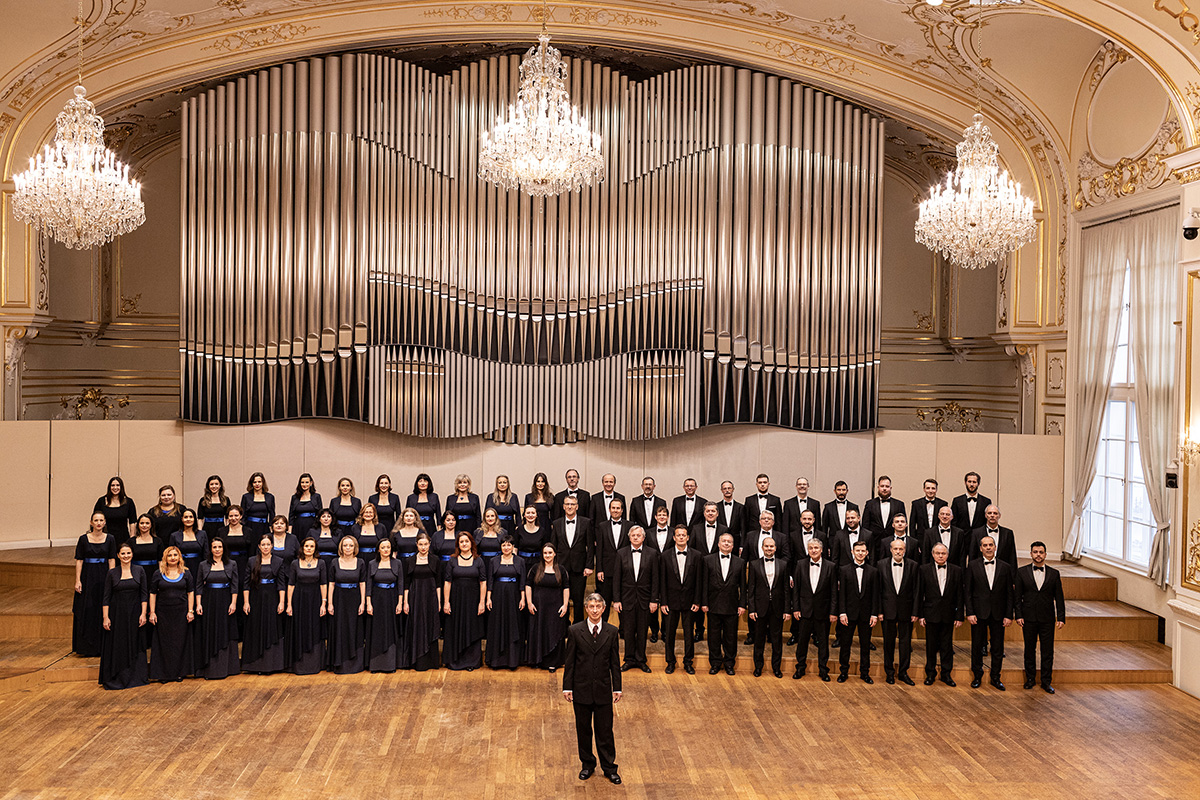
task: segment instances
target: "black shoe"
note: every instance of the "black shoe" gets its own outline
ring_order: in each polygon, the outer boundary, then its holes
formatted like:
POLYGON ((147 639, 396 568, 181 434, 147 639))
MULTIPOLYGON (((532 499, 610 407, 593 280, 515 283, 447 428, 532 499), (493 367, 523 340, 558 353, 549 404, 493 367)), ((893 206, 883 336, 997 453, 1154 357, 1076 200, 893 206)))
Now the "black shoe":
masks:
POLYGON ((915 682, 906 674, 902 674, 898 676, 899 680, 909 686, 915 686, 915 682))
POLYGON ((935 678, 931 676, 927 676, 924 681, 924 685, 929 686, 935 682, 935 678))
POLYGON ((972 680, 970 685, 972 689, 977 689, 981 687, 982 682, 981 678, 977 677, 972 680))
POLYGON ((753 637, 752 637, 748 635, 744 641, 745 646, 746 645, 752 645, 753 643, 753 637))
POLYGON ((625 672, 633 668, 634 665, 630 663, 626 663, 621 665, 621 672, 625 672))
POLYGON ((647 673, 651 673, 651 668, 646 664, 639 665, 642 672, 647 673))
POLYGON ((804 676, 805 672, 798 668, 793 672, 792 678, 796 680, 800 679, 804 676))
POLYGON ((548 668, 548 671, 552 674, 556 672, 557 668, 558 667, 553 666, 548 668))
POLYGON ((648 641, 653 644, 658 642, 659 638, 657 634, 652 634, 654 635, 650 635, 648 641))
POLYGON ((957 685, 953 678, 946 676, 941 679, 943 683, 950 687, 956 687, 957 685))
POLYGON ((872 642, 870 645, 870 649, 871 651, 875 651, 877 650, 877 646, 872 642))
POLYGON ((753 673, 755 678, 761 677, 763 669, 762 667, 755 667, 753 673))
POLYGON ((588 780, 594 772, 594 769, 590 768, 584 768, 580 770, 578 776, 579 780, 584 781, 588 780))
POLYGON ((841 683, 847 682, 848 678, 847 674, 839 674, 836 682, 841 683))
POLYGON ((1006 687, 999 678, 995 678, 990 681, 992 686, 1000 691, 1005 691, 1006 687))
POLYGON ((730 676, 734 676, 735 675, 735 671, 734 667, 730 666, 731 667, 726 667, 725 670, 726 674, 730 676))
POLYGON ((1055 694, 1055 689, 1049 684, 1042 684, 1042 688, 1046 693, 1051 694, 1055 694))
POLYGON ((787 646, 794 646, 798 643, 795 635, 790 635, 787 641, 787 646))
POLYGON ((665 674, 673 674, 677 666, 673 663, 668 663, 665 669, 665 674))
POLYGON ((1030 678, 1025 681, 1023 687, 1026 690, 1032 689, 1036 683, 1034 679, 1030 678))
POLYGON ((708 670, 710 675, 715 675, 719 673, 721 668, 717 667, 712 667, 708 670))
POLYGON ((987 656, 989 652, 989 646, 985 643, 982 647, 982 649, 981 653, 983 656, 987 656))
POLYGON ((685 664, 684 670, 687 674, 691 675, 695 675, 695 670, 692 664, 685 664))
POLYGON ((827 673, 822 673, 824 674, 820 674, 820 679, 825 682, 829 682, 831 679, 830 675, 827 673))
POLYGON ((617 772, 613 772, 613 773, 606 775, 607 779, 614 785, 619 785, 623 782, 621 778, 617 772))
POLYGON ((873 678, 869 675, 862 675, 861 678, 864 683, 870 684, 874 684, 873 678))
POLYGON ((776 678, 782 678, 783 674, 781 669, 775 669, 774 668, 773 673, 776 678))
POLYGON ((890 675, 889 674, 886 678, 886 683, 890 685, 895 684, 896 680, 894 676, 890 675))
POLYGON ((701 643, 704 639, 704 632, 700 631, 694 635, 693 640, 694 643, 701 643))

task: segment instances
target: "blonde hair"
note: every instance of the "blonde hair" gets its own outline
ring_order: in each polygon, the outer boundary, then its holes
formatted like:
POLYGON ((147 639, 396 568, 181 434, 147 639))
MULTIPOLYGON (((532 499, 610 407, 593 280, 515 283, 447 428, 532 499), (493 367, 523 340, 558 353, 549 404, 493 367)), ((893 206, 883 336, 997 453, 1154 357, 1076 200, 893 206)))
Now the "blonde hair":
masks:
POLYGON ((159 561, 159 572, 167 576, 168 565, 167 557, 172 551, 180 557, 177 565, 181 576, 187 569, 184 563, 182 554, 180 550, 177 546, 172 545, 165 548, 159 561))
POLYGON ((468 492, 471 488, 472 484, 469 474, 461 473, 456 476, 455 481, 455 490, 457 493, 458 484, 464 481, 467 485, 468 492))

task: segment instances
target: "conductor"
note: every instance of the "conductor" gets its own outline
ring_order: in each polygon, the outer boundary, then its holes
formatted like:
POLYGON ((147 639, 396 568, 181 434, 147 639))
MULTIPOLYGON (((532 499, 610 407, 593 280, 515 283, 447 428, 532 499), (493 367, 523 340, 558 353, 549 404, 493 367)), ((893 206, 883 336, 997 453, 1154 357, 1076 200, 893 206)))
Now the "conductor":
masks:
POLYGON ((616 627, 603 621, 606 600, 597 593, 592 593, 584 599, 586 619, 570 626, 567 636, 567 646, 563 679, 563 697, 574 704, 579 759, 582 766, 578 776, 580 780, 588 780, 596 769, 597 763, 592 746, 594 728, 599 764, 605 776, 614 784, 622 784, 615 758, 615 744, 613 730, 613 704, 621 700, 621 677, 619 651, 620 638, 616 627))

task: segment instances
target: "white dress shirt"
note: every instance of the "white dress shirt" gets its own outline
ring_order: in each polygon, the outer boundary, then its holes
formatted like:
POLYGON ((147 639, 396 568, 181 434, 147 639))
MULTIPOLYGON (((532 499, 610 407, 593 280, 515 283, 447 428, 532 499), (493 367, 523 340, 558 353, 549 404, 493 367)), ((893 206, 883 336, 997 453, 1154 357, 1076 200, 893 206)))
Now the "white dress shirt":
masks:
POLYGON ((727 580, 730 566, 730 556, 726 554, 720 554, 719 558, 721 570, 722 578, 727 580))
POLYGON ((820 567, 821 562, 813 562, 810 560, 809 572, 810 584, 811 589, 815 594, 821 571, 820 567))
POLYGON ((894 560, 892 562, 892 570, 893 580, 896 592, 899 593, 903 577, 904 567, 903 561, 898 562, 894 560))
POLYGON ((567 539, 568 549, 572 548, 576 532, 576 526, 577 518, 568 518, 564 517, 564 532, 567 539))

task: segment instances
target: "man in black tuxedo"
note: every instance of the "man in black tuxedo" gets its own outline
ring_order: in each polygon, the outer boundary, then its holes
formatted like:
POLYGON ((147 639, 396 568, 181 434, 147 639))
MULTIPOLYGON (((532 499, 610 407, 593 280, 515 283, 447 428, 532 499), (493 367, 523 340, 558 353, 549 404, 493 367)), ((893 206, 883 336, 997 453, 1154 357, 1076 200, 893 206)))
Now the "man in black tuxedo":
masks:
MULTIPOLYGON (((743 561, 747 563, 752 563, 762 557, 761 543, 767 538, 773 538, 780 537, 776 540, 786 542, 786 537, 778 535, 775 531, 775 514, 770 511, 762 511, 758 519, 759 527, 748 529, 743 537, 743 545, 740 555, 743 561)), ((747 624, 748 631, 745 644, 752 644, 755 638, 757 622, 752 619, 747 624)), ((787 553, 786 548, 780 548, 783 552, 779 555, 783 560, 787 561, 787 553)))
POLYGON ((810 540, 816 539, 822 543, 825 557, 832 557, 832 547, 827 533, 816 528, 816 517, 810 509, 805 509, 800 515, 799 523, 796 528, 789 530, 786 536, 787 546, 783 551, 783 555, 789 562, 807 554, 807 545, 810 540))
MULTIPOLYGON (((690 547, 698 552, 703 557, 719 552, 719 537, 728 530, 727 526, 720 519, 720 513, 718 509, 718 503, 710 501, 705 504, 703 512, 703 521, 699 524, 692 527, 689 543, 690 547)), ((693 636, 694 643, 704 640, 704 614, 694 614, 695 630, 693 636)), ((740 513, 741 504, 736 504, 740 513)), ((735 543, 738 537, 734 533, 735 543)))
MULTIPOLYGON (((825 504, 821 516, 820 528, 830 534, 842 530, 847 527, 847 512, 853 510, 857 512, 860 510, 858 505, 847 500, 848 484, 844 481, 839 480, 834 487, 835 500, 825 504)), ((847 558, 851 557, 847 553, 847 558)))
MULTIPOLYGON (((623 500, 615 499, 609 503, 609 517, 595 524, 595 553, 596 591, 608 602, 614 599, 613 584, 617 563, 617 552, 629 544, 629 534, 632 524, 624 518, 623 500)), ((607 605, 603 612, 607 621, 609 610, 607 605)))
POLYGON ((694 674, 694 618, 699 615, 699 589, 703 567, 701 552, 689 546, 689 535, 686 528, 679 526, 674 529, 674 546, 660 557, 661 568, 660 587, 661 602, 660 609, 664 617, 662 632, 667 664, 665 672, 670 675, 676 668, 675 635, 681 620, 684 633, 684 669, 687 674, 694 674))
POLYGON ((567 488, 555 494, 551 511, 551 520, 561 519, 565 513, 563 500, 569 496, 575 498, 577 502, 577 513, 584 518, 591 519, 591 497, 586 491, 579 489, 580 476, 578 471, 573 468, 566 471, 565 476, 567 488))
POLYGON ((823 549, 819 541, 813 540, 808 544, 808 558, 798 560, 793 569, 790 585, 788 610, 800 623, 797 639, 797 662, 793 678, 800 679, 806 673, 808 644, 815 636, 818 653, 818 671, 822 681, 829 681, 829 627, 837 618, 835 614, 836 568, 831 560, 823 558, 823 549))
MULTIPOLYGON (((673 535, 669 522, 669 510, 664 506, 655 507, 655 523, 646 533, 646 546, 661 554, 670 550, 673 546, 673 535)), ((652 613, 649 619, 649 643, 657 643, 659 636, 661 613, 652 613)))
POLYGON ((938 527, 938 511, 944 507, 948 507, 948 503, 944 500, 937 496, 938 482, 933 478, 927 478, 923 484, 923 497, 912 501, 911 512, 909 518, 911 533, 920 540, 924 538, 924 533, 928 530, 938 527))
MULTIPOLYGON (((893 530, 893 521, 896 515, 905 515, 905 510, 902 501, 895 499, 891 493, 891 478, 885 475, 879 478, 877 484, 878 495, 867 501, 863 508, 861 519, 862 526, 869 530, 877 541, 882 539, 893 530)), ((885 550, 884 556, 888 555, 885 550)))
POLYGON ((735 486, 731 481, 724 481, 720 486, 722 497, 718 504, 718 518, 734 536, 734 546, 735 552, 740 550, 742 533, 745 526, 745 506, 734 499, 735 486))
POLYGON ((777 556, 774 537, 767 537, 761 543, 763 557, 749 564, 746 607, 750 620, 755 621, 754 654, 754 677, 761 676, 764 664, 765 646, 768 638, 771 644, 771 659, 773 674, 778 678, 782 678, 782 621, 787 617, 788 573, 786 562, 777 556))
POLYGON ((645 531, 639 526, 632 526, 629 531, 629 544, 618 551, 613 590, 615 599, 614 607, 621 616, 625 651, 622 671, 637 667, 648 674, 651 670, 646 662, 646 643, 649 620, 658 611, 660 569, 657 551, 645 545, 645 531))
POLYGON ((806 509, 812 512, 814 516, 814 527, 816 520, 820 518, 822 511, 821 504, 815 499, 808 496, 809 488, 809 480, 804 477, 798 477, 796 483, 796 495, 784 502, 781 529, 781 533, 788 533, 799 528, 801 524, 800 514, 806 509))
POLYGON ((932 685, 937 673, 939 655, 941 666, 941 681, 949 686, 957 686, 952 676, 953 666, 953 632, 963 623, 963 568, 948 562, 949 549, 940 543, 933 547, 932 562, 922 566, 919 571, 919 594, 917 604, 920 625, 925 629, 927 659, 925 685, 932 685))
POLYGON ((951 503, 954 525, 965 531, 972 531, 984 525, 984 512, 986 508, 992 501, 978 492, 981 478, 977 472, 971 471, 964 476, 965 493, 954 498, 951 503))
POLYGON ((846 512, 846 527, 835 534, 830 543, 830 556, 839 568, 848 564, 853 560, 852 549, 855 543, 862 541, 867 544, 869 553, 874 550, 874 542, 871 533, 861 526, 858 509, 851 509, 846 512))
POLYGON ((642 494, 629 501, 628 517, 632 523, 648 530, 654 525, 654 514, 659 507, 666 507, 666 501, 655 494, 656 482, 652 477, 648 476, 642 480, 642 494))
POLYGON ((979 546, 984 536, 990 536, 996 541, 996 557, 1007 563, 1014 574, 1018 566, 1014 532, 1010 529, 999 525, 1001 513, 996 505, 990 503, 985 510, 985 525, 972 532, 972 544, 969 554, 969 560, 974 560, 980 556, 979 546))
POLYGON ((744 561, 733 553, 733 535, 727 531, 721 535, 718 545, 719 552, 704 558, 704 572, 701 583, 701 609, 708 617, 709 674, 717 674, 723 667, 728 675, 735 675, 738 619, 745 613, 744 595, 745 577, 744 561))
POLYGON ((592 495, 591 500, 591 509, 595 512, 590 518, 595 522, 609 512, 612 499, 620 499, 624 508, 625 496, 615 490, 616 480, 615 475, 609 473, 602 476, 602 490, 592 495))
MULTIPOLYGON (((769 492, 770 482, 769 476, 761 472, 756 478, 756 484, 757 492, 746 497, 743 503, 745 510, 743 533, 751 531, 758 522, 763 511, 770 511, 776 521, 782 521, 782 503, 779 497, 769 492)), ((742 547, 746 544, 743 540, 742 547)))
POLYGON ((990 536, 984 536, 980 543, 982 557, 971 561, 967 568, 964 594, 967 620, 971 625, 973 688, 981 686, 983 671, 983 648, 990 638, 991 663, 990 682, 996 688, 1004 692, 1001 673, 1004 651, 1004 629, 1011 624, 1013 616, 1013 572, 1007 563, 997 558, 995 540, 990 536))
POLYGON ((919 562, 921 557, 921 549, 918 539, 907 531, 907 520, 906 513, 902 510, 892 516, 892 524, 890 535, 879 537, 874 542, 876 561, 889 557, 891 542, 896 541, 901 541, 905 544, 907 557, 919 562))
POLYGON ((683 484, 684 494, 673 498, 670 515, 670 524, 672 528, 682 525, 689 530, 703 519, 703 508, 706 501, 697 494, 697 481, 693 478, 687 478, 683 484))
MULTIPOLYGON (((578 513, 578 497, 569 495, 563 498, 563 515, 551 523, 551 539, 560 562, 568 573, 569 589, 574 623, 581 621, 585 614, 583 606, 587 579, 594 571, 595 556, 594 541, 590 520, 578 513)), ((580 496, 587 497, 581 491, 580 496)))
POLYGON ((880 604, 884 646, 884 669, 887 683, 894 684, 897 678, 911 687, 914 683, 908 674, 911 658, 913 625, 918 617, 919 564, 905 557, 905 545, 898 541, 891 544, 891 557, 877 562, 877 569, 880 575, 880 604), (895 658, 897 638, 899 641, 899 670, 897 671, 895 658))
POLYGON ((563 693, 566 700, 574 705, 578 750, 582 767, 578 776, 580 780, 588 780, 598 764, 592 748, 594 726, 597 753, 603 773, 614 784, 621 783, 615 756, 615 741, 613 733, 613 705, 620 701, 622 694, 621 673, 619 667, 619 636, 615 627, 604 622, 605 600, 597 593, 592 593, 585 600, 586 619, 568 627, 563 679, 563 693))
POLYGON ((841 568, 839 573, 837 610, 839 623, 839 683, 844 683, 848 678, 850 653, 856 631, 859 639, 860 663, 860 677, 865 683, 873 684, 870 674, 871 631, 878 622, 880 601, 879 574, 875 567, 868 563, 868 549, 865 542, 857 542, 852 549, 853 560, 851 564, 841 568))
POLYGON ((1030 548, 1032 563, 1018 569, 1015 584, 1014 612, 1017 624, 1022 628, 1024 644, 1025 689, 1031 689, 1035 684, 1036 651, 1039 640, 1041 644, 1041 687, 1048 693, 1053 694, 1052 677, 1055 631, 1065 625, 1065 599, 1059 571, 1046 565, 1046 545, 1037 540, 1030 548))
POLYGON ((965 566, 967 559, 967 550, 970 544, 968 533, 952 525, 952 512, 948 506, 943 506, 938 512, 938 517, 934 527, 925 531, 922 541, 921 556, 921 563, 930 563, 932 559, 932 547, 939 542, 946 545, 949 551, 949 563, 965 566))

